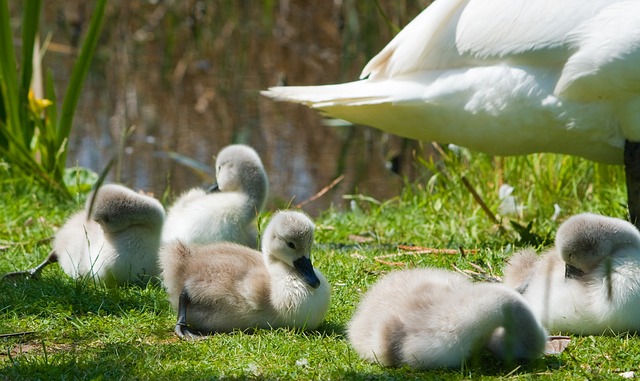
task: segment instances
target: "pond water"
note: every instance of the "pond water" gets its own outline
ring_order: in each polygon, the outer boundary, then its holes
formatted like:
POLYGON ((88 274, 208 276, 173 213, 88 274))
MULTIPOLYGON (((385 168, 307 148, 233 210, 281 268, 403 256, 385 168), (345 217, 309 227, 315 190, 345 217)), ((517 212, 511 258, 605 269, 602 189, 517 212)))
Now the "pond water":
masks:
MULTIPOLYGON (((80 165, 99 172, 111 155, 118 154, 120 161, 108 179, 152 192, 159 197, 166 194, 175 195, 191 187, 214 181, 213 164, 216 153, 227 144, 244 143, 253 146, 261 156, 270 177, 270 208, 299 204, 312 197, 341 175, 345 177, 325 195, 303 208, 313 214, 331 205, 345 206, 344 194, 363 193, 378 199, 384 199, 398 194, 403 184, 402 177, 413 178, 421 172, 412 159, 415 154, 425 154, 419 143, 394 137, 364 126, 328 126, 318 114, 301 106, 274 102, 261 96, 259 91, 275 84, 314 85, 356 80, 365 63, 387 43, 397 31, 392 25, 403 26, 428 5, 429 1, 340 0, 328 1, 195 1, 124 0, 109 2, 105 23, 98 49, 79 104, 70 141, 69 166, 80 165)), ((52 36, 45 65, 53 68, 59 99, 66 85, 74 58, 74 52, 86 29, 92 9, 91 2, 79 1, 44 2, 42 36, 52 36)))

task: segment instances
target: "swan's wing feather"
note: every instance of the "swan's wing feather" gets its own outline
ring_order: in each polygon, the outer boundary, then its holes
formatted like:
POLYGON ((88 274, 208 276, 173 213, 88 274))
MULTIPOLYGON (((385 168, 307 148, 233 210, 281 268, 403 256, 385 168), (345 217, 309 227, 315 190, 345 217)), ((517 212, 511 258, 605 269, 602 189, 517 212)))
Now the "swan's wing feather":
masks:
POLYGON ((640 1, 623 1, 609 6, 571 32, 568 36, 568 40, 575 52, 567 61, 555 89, 555 93, 565 98, 582 101, 617 98, 637 95, 640 91, 640 1))
POLYGON ((411 22, 377 55, 365 67, 360 78, 381 79, 403 75, 419 71, 456 68, 501 62, 508 62, 532 66, 562 63, 570 56, 572 46, 566 38, 571 32, 614 0, 437 0, 411 22))
POLYGON ((399 76, 407 73, 443 67, 452 67, 461 66, 461 63, 454 64, 462 59, 457 52, 454 44, 455 28, 460 14, 469 0, 438 0, 432 4, 401 30, 396 36, 382 51, 372 58, 362 71, 361 78, 380 79, 399 76))
POLYGON ((460 16, 456 31, 456 46, 460 53, 474 56, 479 59, 515 60, 533 66, 563 61, 570 55, 570 47, 567 41, 567 35, 576 28, 599 12, 604 7, 611 4, 611 0, 496 0, 471 0, 460 16))

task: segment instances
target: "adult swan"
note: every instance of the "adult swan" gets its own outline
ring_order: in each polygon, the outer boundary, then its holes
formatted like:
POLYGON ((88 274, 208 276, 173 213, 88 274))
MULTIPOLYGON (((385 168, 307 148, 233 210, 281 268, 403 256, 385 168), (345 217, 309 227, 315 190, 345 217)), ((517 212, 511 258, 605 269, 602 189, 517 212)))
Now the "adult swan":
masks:
POLYGON ((437 0, 410 23, 376 56, 365 67, 359 81, 335 85, 304 87, 273 87, 262 93, 274 99, 302 103, 337 118, 368 125, 409 138, 456 144, 493 155, 513 155, 548 152, 576 155, 602 163, 625 164, 631 222, 637 225, 640 207, 640 0, 437 0))

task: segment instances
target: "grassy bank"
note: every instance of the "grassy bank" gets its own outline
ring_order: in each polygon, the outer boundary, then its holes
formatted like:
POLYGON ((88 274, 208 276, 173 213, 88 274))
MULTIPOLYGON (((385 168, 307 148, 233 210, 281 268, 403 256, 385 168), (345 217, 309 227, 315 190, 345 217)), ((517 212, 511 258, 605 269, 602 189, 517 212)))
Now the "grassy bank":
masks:
MULTIPOLYGON (((0 282, 0 334, 31 332, 20 336, 0 338, 0 380, 39 379, 152 379, 156 380, 225 379, 467 379, 616 379, 622 372, 635 371, 640 358, 640 339, 632 335, 574 337, 566 352, 519 366, 506 366, 488 355, 472 360, 464 369, 418 372, 408 368, 390 369, 361 361, 347 343, 343 330, 363 292, 382 274, 399 268, 433 266, 500 277, 504 260, 521 246, 551 244, 558 225, 573 213, 591 211, 624 218, 625 193, 622 168, 602 167, 576 158, 542 155, 497 160, 483 155, 447 151, 443 162, 419 164, 434 175, 421 183, 407 184, 401 197, 383 201, 355 194, 349 211, 328 210, 318 219, 314 263, 333 285, 332 305, 325 322, 318 331, 263 330, 253 334, 220 334, 198 343, 178 341, 173 333, 175 316, 161 287, 107 289, 86 281, 70 280, 56 265, 46 269, 39 281, 0 282), (520 213, 500 216, 498 189, 504 181, 512 185, 520 213), (462 176, 477 194, 476 199, 462 181, 462 176), (421 251, 410 251, 403 245, 420 247, 421 251), (555 203, 561 212, 553 219, 555 203), (485 204, 491 218, 478 200, 485 204)), ((0 273, 34 266, 50 251, 50 238, 67 217, 84 203, 82 195, 74 201, 61 201, 54 195, 43 192, 32 180, 13 177, 10 171, 0 168, 0 210, 0 273)))

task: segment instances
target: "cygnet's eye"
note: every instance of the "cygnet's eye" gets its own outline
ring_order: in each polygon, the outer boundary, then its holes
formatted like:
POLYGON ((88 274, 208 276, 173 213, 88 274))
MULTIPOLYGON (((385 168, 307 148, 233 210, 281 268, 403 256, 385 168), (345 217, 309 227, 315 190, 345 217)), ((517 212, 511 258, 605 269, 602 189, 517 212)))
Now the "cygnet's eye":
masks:
POLYGON ((296 249, 296 247, 294 243, 292 242, 287 242, 288 247, 290 247, 292 249, 296 249))

